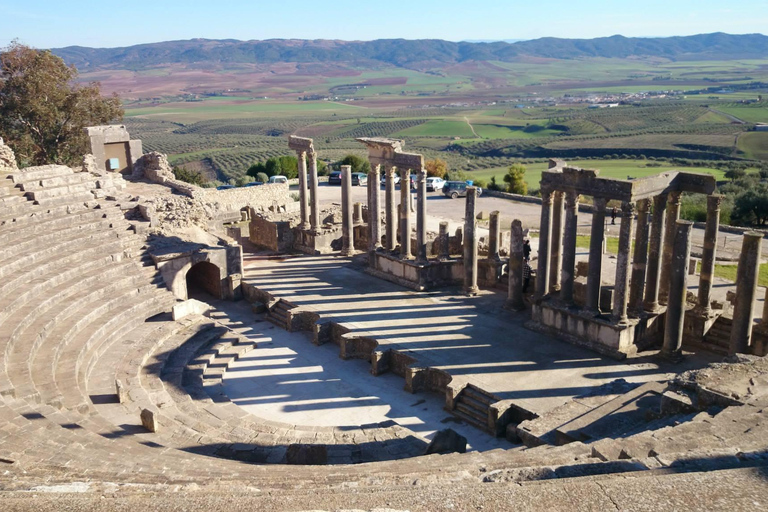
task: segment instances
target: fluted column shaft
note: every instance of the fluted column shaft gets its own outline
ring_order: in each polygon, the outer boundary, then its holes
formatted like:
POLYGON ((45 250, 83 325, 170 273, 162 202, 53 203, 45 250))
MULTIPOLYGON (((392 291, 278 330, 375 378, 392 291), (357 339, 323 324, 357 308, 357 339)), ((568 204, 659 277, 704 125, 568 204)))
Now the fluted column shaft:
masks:
POLYGON ((476 295, 479 291, 477 283, 478 266, 477 257, 477 249, 478 239, 476 225, 476 205, 477 191, 476 187, 470 186, 467 189, 465 209, 465 224, 464 231, 463 260, 465 276, 464 283, 464 292, 468 295, 476 295))
POLYGON ((681 357, 687 288, 688 272, 690 258, 691 242, 690 238, 692 226, 692 222, 682 221, 674 221, 675 231, 673 236, 672 253, 670 260, 671 268, 669 272, 670 280, 668 287, 668 297, 663 345, 661 355, 669 359, 676 360, 681 357))
POLYGON ((561 286, 561 251, 563 235, 563 231, 562 227, 563 221, 563 206, 564 192, 560 191, 555 191, 553 198, 553 206, 550 251, 551 252, 550 259, 549 288, 550 294, 560 290, 561 286))
POLYGON ((561 274, 561 285, 560 298, 568 304, 573 304, 573 299, 576 259, 576 247, 578 223, 578 213, 579 195, 574 192, 568 191, 565 197, 565 225, 563 237, 563 252, 561 274))
POLYGON ((666 213, 666 231, 664 237, 662 255, 661 272, 659 292, 659 300, 662 304, 666 304, 666 299, 668 294, 670 283, 671 262, 676 228, 676 223, 679 219, 680 201, 681 192, 677 191, 673 191, 668 194, 666 213))
POLYGON ((500 211, 494 211, 490 213, 489 224, 489 234, 488 255, 488 259, 499 262, 500 258, 499 252, 500 238, 501 235, 499 222, 500 218, 500 211))
POLYGON ((589 265, 587 283, 587 289, 586 308, 596 313, 600 313, 600 297, 602 281, 602 258, 604 237, 606 208, 607 200, 604 198, 595 197, 593 203, 593 209, 589 255, 589 265))
POLYGON ((707 218, 703 244, 703 249, 701 263, 701 268, 696 311, 703 316, 710 316, 711 312, 711 294, 716 255, 716 249, 719 227, 720 206, 722 201, 722 196, 718 195, 712 195, 707 198, 707 218))
POLYGON ((549 287, 549 273, 550 239, 552 224, 552 208, 553 190, 542 189, 542 203, 540 227, 538 255, 538 264, 536 278, 536 299, 540 300, 548 293, 549 287))
POLYGON ((641 316, 644 306, 644 293, 648 255, 648 245, 649 225, 648 220, 650 205, 650 199, 644 199, 637 202, 637 223, 632 268, 632 272, 628 305, 631 312, 634 316, 641 316))
POLYGON ((299 228, 305 230, 309 228, 309 208, 307 188, 307 169, 306 152, 297 150, 299 178, 299 191, 300 213, 300 223, 299 228))
POLYGON ((613 308, 612 312, 614 321, 620 324, 626 324, 628 321, 628 306, 627 302, 629 285, 630 271, 630 257, 634 218, 634 204, 630 202, 626 202, 622 204, 622 212, 617 260, 614 289, 613 304, 613 308))
POLYGON ((385 196, 386 210, 385 214, 386 222, 386 249, 391 252, 395 250, 397 246, 397 236, 398 226, 396 200, 395 187, 395 181, 394 177, 397 169, 388 165, 384 170, 385 174, 385 196))
POLYGON ((400 184, 401 200, 399 214, 400 212, 400 234, 401 258, 406 259, 411 258, 411 232, 410 209, 410 169, 402 169, 400 184))
POLYGON ((309 156, 310 188, 310 207, 311 211, 310 218, 310 226, 313 232, 317 233, 320 225, 319 216, 319 200, 318 185, 317 162, 315 153, 311 152, 309 156))
POLYGON ((748 232, 743 235, 742 249, 737 272, 736 291, 736 298, 734 306, 730 343, 730 353, 748 353, 753 327, 753 309, 756 296, 760 261, 761 249, 763 234, 755 232, 748 232))
POLYGON ((426 218, 427 214, 426 203, 427 194, 426 187, 426 181, 427 175, 426 170, 421 169, 418 173, 417 178, 417 209, 416 213, 417 217, 416 223, 417 227, 417 261, 420 263, 426 263, 428 258, 427 243, 427 239, 426 218))
POLYGON ((644 307, 646 311, 653 313, 657 313, 660 307, 659 300, 659 291, 661 271, 661 259, 663 235, 665 231, 666 216, 665 209, 667 201, 667 195, 658 195, 653 198, 653 211, 651 224, 649 256, 647 268, 646 285, 644 307))
POLYGON ((369 246, 369 250, 374 251, 381 247, 380 196, 379 186, 380 178, 380 171, 381 165, 372 165, 372 168, 369 177, 370 194, 369 201, 369 229, 370 235, 369 246))

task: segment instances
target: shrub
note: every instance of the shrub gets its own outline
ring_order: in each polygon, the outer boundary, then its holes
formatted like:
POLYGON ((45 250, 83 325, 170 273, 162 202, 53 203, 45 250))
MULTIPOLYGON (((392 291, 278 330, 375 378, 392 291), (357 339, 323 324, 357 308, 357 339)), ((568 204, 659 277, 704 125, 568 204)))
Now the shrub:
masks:
POLYGON ((504 180, 507 184, 507 192, 516 194, 525 195, 528 193, 528 187, 525 178, 526 167, 520 164, 514 164, 509 167, 507 174, 504 176, 504 180))
POLYGON ((495 176, 492 176, 489 184, 488 187, 489 190, 498 191, 502 191, 503 189, 501 185, 497 184, 495 176))
POLYGON ((443 178, 446 174, 448 170, 447 164, 444 160, 437 158, 433 159, 425 161, 425 168, 429 177, 438 177, 443 178))
POLYGON ((188 170, 183 167, 174 167, 173 172, 176 179, 198 186, 202 186, 206 184, 207 180, 201 173, 193 171, 188 170))
POLYGON ((263 183, 267 183, 269 179, 269 177, 264 172, 260 172, 256 174, 256 180, 263 183))
POLYGON ((371 170, 370 166, 370 162, 366 159, 353 154, 349 154, 336 164, 340 167, 342 165, 351 165, 353 173, 363 173, 368 174, 371 170))

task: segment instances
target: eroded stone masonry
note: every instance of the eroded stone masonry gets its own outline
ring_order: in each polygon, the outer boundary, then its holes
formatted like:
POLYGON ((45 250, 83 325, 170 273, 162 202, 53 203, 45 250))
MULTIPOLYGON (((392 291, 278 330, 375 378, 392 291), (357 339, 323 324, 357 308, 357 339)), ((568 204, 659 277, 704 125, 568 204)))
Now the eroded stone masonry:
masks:
MULTIPOLYGON (((253 508, 458 510, 527 508, 541 498, 547 509, 566 507, 562 483, 598 509, 653 502, 648 508, 765 508, 768 389, 766 354, 768 306, 755 322, 761 294, 757 279, 763 233, 744 232, 735 288, 721 301, 714 270, 718 255, 720 199, 713 176, 675 170, 636 180, 612 180, 556 160, 541 178, 541 224, 532 227, 493 211, 479 222, 480 190, 468 186, 463 226, 451 234, 446 221, 430 232, 424 159, 393 139, 361 138, 371 163, 366 202, 353 202, 351 168, 342 166, 339 204, 321 206, 314 141, 293 135, 287 142, 299 159, 298 184, 273 184, 227 190, 205 189, 176 180, 164 154, 144 152, 121 125, 88 128, 92 151, 77 168, 54 165, 19 169, 11 149, 0 142, 0 499, 7 510, 40 508, 32 497, 50 490, 71 505, 137 503, 151 492, 159 504, 195 503, 227 495, 253 508), (428 436, 419 435, 412 419, 396 417, 374 423, 325 425, 285 423, 234 404, 225 391, 232 363, 266 348, 279 330, 309 332, 300 342, 337 345, 341 359, 363 360, 372 380, 385 373, 400 377, 405 391, 442 400, 445 428, 428 436), (702 229, 678 218, 683 192, 708 195, 708 218, 702 229), (613 259, 604 253, 608 204, 619 204, 618 254, 613 259), (494 450, 476 451, 459 432, 461 427, 504 443, 494 450), (579 215, 590 215, 588 252, 578 250, 579 215), (534 277, 528 279, 523 243, 532 236, 534 277), (692 239, 701 237, 702 252, 692 257, 692 239)), ((275 399, 287 390, 270 388, 251 401, 275 399)))

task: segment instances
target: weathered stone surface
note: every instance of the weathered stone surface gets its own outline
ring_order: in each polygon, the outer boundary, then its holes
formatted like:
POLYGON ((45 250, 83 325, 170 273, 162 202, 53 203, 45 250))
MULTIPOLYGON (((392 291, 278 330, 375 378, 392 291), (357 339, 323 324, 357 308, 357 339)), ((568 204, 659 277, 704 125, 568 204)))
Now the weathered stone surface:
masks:
POLYGON ((16 159, 15 155, 12 149, 4 143, 2 138, 0 138, 0 168, 7 168, 13 170, 18 170, 16 159))
POLYGON ((286 463, 290 464, 307 465, 323 465, 328 463, 328 451, 326 445, 292 444, 288 446, 286 454, 286 463))
POLYGON ((462 453, 466 452, 467 441, 466 438, 460 435, 453 430, 449 428, 437 432, 427 448, 425 455, 433 454, 462 453))

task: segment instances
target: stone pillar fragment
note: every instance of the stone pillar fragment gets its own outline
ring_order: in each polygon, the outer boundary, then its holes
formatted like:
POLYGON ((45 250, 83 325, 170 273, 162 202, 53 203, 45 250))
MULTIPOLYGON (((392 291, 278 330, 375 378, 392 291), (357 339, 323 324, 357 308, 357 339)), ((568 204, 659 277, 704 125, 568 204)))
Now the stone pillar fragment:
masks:
POLYGON ((500 261, 499 248, 500 234, 500 226, 499 221, 500 215, 499 211, 490 212, 489 227, 488 259, 496 262, 500 261))
POLYGON ((351 166, 345 165, 341 167, 342 179, 342 247, 341 254, 344 256, 352 256, 354 253, 354 240, 353 219, 352 200, 351 202, 352 191, 351 166))
POLYGON ((573 296, 575 275, 576 255, 576 248, 578 221, 578 211, 579 195, 574 192, 570 191, 566 193, 565 200, 566 209, 565 214, 565 225, 563 237, 563 251, 561 275, 561 285, 560 298, 568 304, 573 304, 573 296))
POLYGON ((448 229, 450 224, 446 221, 442 221, 439 225, 439 257, 442 261, 450 258, 450 243, 448 229))
POLYGON ((639 316, 643 313, 644 307, 644 294, 648 255, 648 243, 649 227, 648 218, 650 206, 650 199, 644 199, 637 202, 637 229, 635 239, 635 243, 632 266, 632 270, 630 291, 628 303, 629 309, 634 316, 639 316))
POLYGON ((464 292, 468 295, 476 295, 479 290, 477 283, 478 268, 477 255, 477 251, 478 239, 476 225, 476 207, 477 187, 469 186, 466 190, 465 220, 463 254, 463 260, 465 277, 464 282, 464 292))
POLYGON ((522 225, 521 221, 516 219, 512 222, 511 227, 510 257, 508 267, 509 280, 506 307, 513 310, 522 310, 525 306, 522 289, 523 283, 523 264, 524 252, 523 248, 524 238, 522 225))
POLYGON ((630 202, 626 202, 622 204, 622 212, 616 270, 613 300, 613 308, 612 313, 614 321, 620 324, 627 324, 628 320, 628 306, 627 302, 629 285, 630 269, 630 257, 634 218, 634 204, 630 202))
POLYGON ((422 263, 426 263, 428 259, 427 242, 426 215, 426 196, 427 198, 426 183, 427 173, 424 169, 418 171, 417 180, 417 208, 416 212, 417 218, 416 222, 417 228, 416 239, 417 237, 417 262, 422 263))
POLYGON ((663 235, 665 231, 665 206, 667 202, 666 194, 653 197, 653 211, 651 223, 651 229, 649 241, 649 255, 647 269, 646 285, 644 305, 645 310, 650 313, 658 313, 660 308, 659 299, 659 291, 661 271, 662 247, 663 235))
POLYGON ((734 307, 730 343, 730 353, 748 353, 753 327, 753 309, 756 296, 760 261, 761 249, 763 234, 755 232, 748 232, 743 235, 742 249, 737 272, 736 291, 736 298, 734 307))
POLYGON ((550 239, 552 223, 552 205, 553 191, 542 189, 542 203, 540 227, 538 255, 538 264, 536 278, 536 299, 540 300, 549 292, 549 273, 550 239))
POLYGON ((386 210, 385 214, 386 222, 386 249, 391 252, 395 250, 397 246, 397 226, 398 226, 396 205, 395 188, 395 177, 396 168, 387 165, 384 170, 385 174, 385 196, 386 210))
POLYGON ((690 237, 693 223, 685 221, 675 221, 675 229, 673 237, 672 250, 670 261, 671 267, 669 271, 670 281, 668 285, 668 295, 664 337, 661 355, 666 358, 673 360, 679 360, 682 353, 683 327, 685 315, 688 273, 690 258, 691 242, 690 237))
POLYGON ((711 294, 716 255, 716 248, 719 226, 720 207, 722 200, 722 196, 718 195, 710 195, 707 199, 707 218, 703 244, 703 249, 701 263, 701 268, 696 313, 706 317, 711 316, 711 294))
POLYGON ((299 229, 305 230, 309 228, 309 208, 307 188, 307 169, 306 152, 302 151, 297 151, 298 162, 299 182, 300 221, 299 229))
POLYGON ((318 232, 320 226, 319 215, 319 204, 318 181, 316 153, 309 153, 310 190, 310 209, 311 213, 310 218, 310 225, 311 229, 314 233, 318 232))
POLYGON ((368 180, 370 189, 369 206, 369 231, 370 235, 369 242, 369 251, 375 251, 381 247, 380 196, 379 188, 380 174, 380 165, 373 165, 368 180))
POLYGON ((400 234, 401 258, 408 259, 411 257, 411 233, 410 210, 410 169, 401 169, 400 189, 401 193, 400 214, 400 234))
POLYGON ((354 224, 360 224, 363 222, 362 207, 362 203, 359 202, 355 202, 353 208, 354 206, 353 220, 354 224))
POLYGON ((676 222, 679 218, 680 202, 681 192, 677 191, 673 191, 668 194, 666 213, 666 230, 663 244, 659 293, 659 300, 661 304, 666 304, 666 300, 668 293, 670 282, 671 263, 674 240, 676 229, 676 222))
POLYGON ((553 207, 550 249, 551 253, 550 257, 549 292, 554 293, 561 289, 561 252, 563 232, 562 226, 563 222, 563 206, 564 192, 560 191, 555 191, 553 198, 553 207))
POLYGON ((593 203, 593 210, 590 245, 589 252, 589 269, 587 279, 586 308, 596 314, 600 314, 600 297, 602 281, 602 260, 605 224, 605 220, 607 200, 604 198, 595 197, 593 203))

